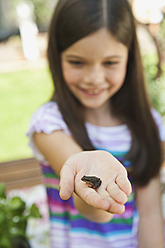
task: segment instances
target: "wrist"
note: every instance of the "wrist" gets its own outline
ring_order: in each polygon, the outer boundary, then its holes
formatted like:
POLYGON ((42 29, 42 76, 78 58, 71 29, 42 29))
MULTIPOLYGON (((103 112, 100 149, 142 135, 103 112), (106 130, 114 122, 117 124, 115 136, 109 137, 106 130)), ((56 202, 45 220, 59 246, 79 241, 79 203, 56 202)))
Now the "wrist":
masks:
POLYGON ((113 214, 110 213, 104 210, 98 209, 89 205, 85 202, 79 197, 74 193, 73 196, 74 203, 75 207, 83 217, 87 218, 88 220, 93 221, 99 223, 105 223, 111 221, 112 217, 113 219, 113 214))

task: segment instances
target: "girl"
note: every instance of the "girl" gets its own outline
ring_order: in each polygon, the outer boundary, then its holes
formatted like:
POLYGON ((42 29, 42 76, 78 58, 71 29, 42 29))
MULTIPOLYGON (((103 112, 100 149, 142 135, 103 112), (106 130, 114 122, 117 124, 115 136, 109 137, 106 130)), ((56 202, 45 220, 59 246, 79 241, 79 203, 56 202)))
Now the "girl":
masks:
POLYGON ((136 35, 134 22, 130 7, 126 0, 59 0, 50 26, 48 48, 48 58, 55 89, 52 99, 40 107, 34 114, 31 121, 29 130, 30 144, 36 157, 40 162, 47 190, 51 227, 51 248, 99 248, 114 247, 129 248, 133 247, 148 248, 163 248, 163 227, 161 209, 159 173, 162 161, 161 142, 163 130, 162 120, 160 116, 150 105, 146 93, 141 61, 136 35), (80 179, 84 176, 95 176, 101 179, 102 183, 97 189, 88 187, 88 184, 80 179), (133 193, 127 177, 126 168, 133 186, 133 193), (59 174, 60 176, 60 197, 59 194, 59 174))

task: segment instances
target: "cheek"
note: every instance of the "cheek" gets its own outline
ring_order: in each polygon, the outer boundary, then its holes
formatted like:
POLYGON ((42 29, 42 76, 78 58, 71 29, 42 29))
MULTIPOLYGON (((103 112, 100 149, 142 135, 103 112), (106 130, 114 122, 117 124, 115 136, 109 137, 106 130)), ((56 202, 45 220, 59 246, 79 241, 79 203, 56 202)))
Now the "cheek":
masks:
POLYGON ((80 73, 76 70, 72 68, 70 68, 70 66, 63 64, 62 66, 63 76, 66 83, 66 84, 72 86, 70 85, 74 85, 80 82, 81 78, 80 73))
POLYGON ((108 77, 109 81, 112 86, 117 86, 115 87, 119 88, 123 85, 126 74, 126 69, 124 68, 118 68, 113 70, 109 73, 108 77))

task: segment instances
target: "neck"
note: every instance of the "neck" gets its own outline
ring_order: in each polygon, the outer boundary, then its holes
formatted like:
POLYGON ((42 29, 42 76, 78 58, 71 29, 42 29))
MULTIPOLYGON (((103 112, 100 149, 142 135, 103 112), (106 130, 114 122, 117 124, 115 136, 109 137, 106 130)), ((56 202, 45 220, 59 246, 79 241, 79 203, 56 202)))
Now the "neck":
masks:
POLYGON ((108 107, 102 107, 98 109, 88 109, 85 111, 86 121, 87 122, 94 125, 101 126, 109 127, 110 126, 117 126, 122 124, 122 123, 119 119, 112 115, 110 106, 106 106, 108 107))

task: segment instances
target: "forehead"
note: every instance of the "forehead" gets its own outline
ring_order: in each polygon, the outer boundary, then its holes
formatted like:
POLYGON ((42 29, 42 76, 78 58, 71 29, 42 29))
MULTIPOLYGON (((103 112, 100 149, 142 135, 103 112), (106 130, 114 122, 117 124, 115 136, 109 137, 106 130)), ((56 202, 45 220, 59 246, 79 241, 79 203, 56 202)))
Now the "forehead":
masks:
POLYGON ((103 28, 94 33, 91 34, 83 38, 76 42, 68 48, 61 54, 66 55, 73 55, 83 57, 92 58, 114 56, 120 56, 123 54, 127 54, 128 50, 127 47, 120 42, 116 40, 113 36, 108 30, 103 28))

